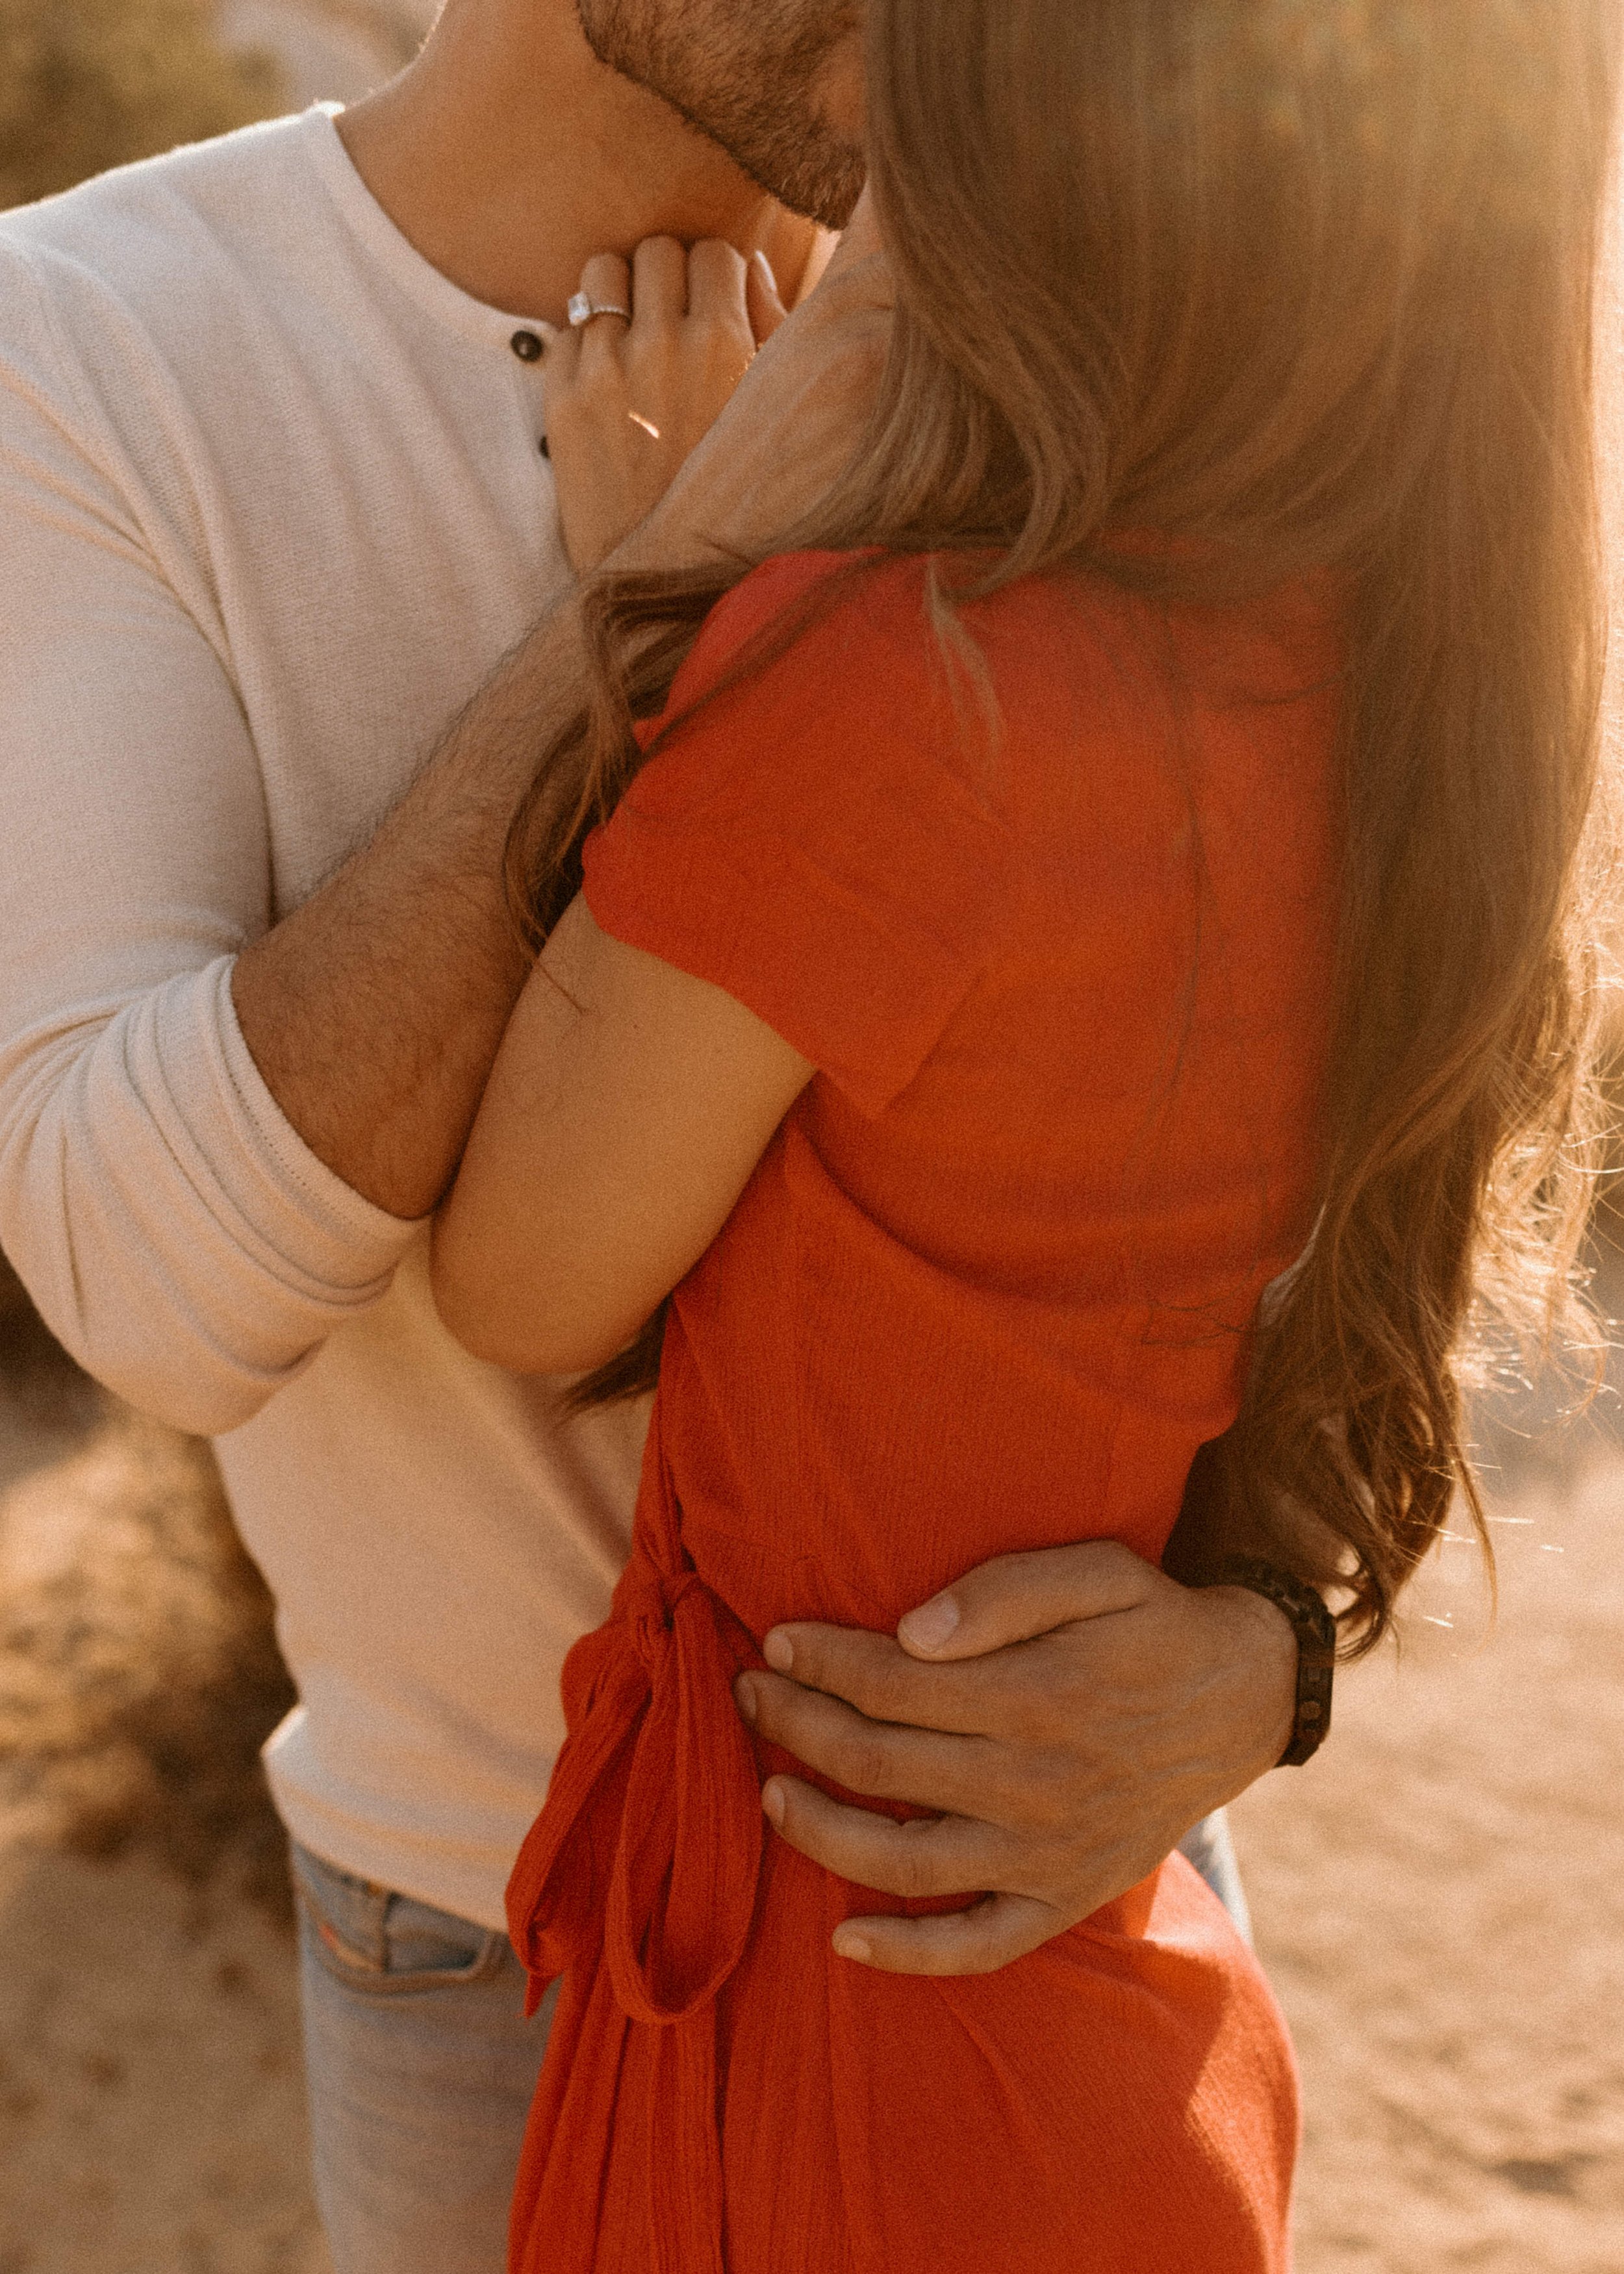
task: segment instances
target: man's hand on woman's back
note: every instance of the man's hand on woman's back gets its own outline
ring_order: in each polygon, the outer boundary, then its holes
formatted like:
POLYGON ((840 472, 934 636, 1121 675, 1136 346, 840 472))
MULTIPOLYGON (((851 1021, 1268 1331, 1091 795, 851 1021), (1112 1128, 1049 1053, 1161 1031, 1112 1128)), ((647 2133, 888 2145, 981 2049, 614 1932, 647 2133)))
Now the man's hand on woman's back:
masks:
POLYGON ((1286 1617, 1261 1598, 1235 1588, 1187 1590, 1116 1542, 1100 1541, 994 1559, 902 1621, 897 1637, 811 1623, 783 1626, 767 1638, 770 1671, 739 1677, 739 1706, 758 1733, 849 1791, 938 1812, 906 1822, 835 1802, 812 1784, 787 1775, 769 1778, 763 1802, 780 1834, 816 1862, 860 1885, 905 1897, 978 1896, 960 1912, 849 1919, 835 1935, 838 1953, 890 1971, 947 1976, 992 1971, 1030 1952, 1140 1882, 1202 1817, 1233 1798, 1277 1762, 1291 1732, 1297 1644, 1286 1617))

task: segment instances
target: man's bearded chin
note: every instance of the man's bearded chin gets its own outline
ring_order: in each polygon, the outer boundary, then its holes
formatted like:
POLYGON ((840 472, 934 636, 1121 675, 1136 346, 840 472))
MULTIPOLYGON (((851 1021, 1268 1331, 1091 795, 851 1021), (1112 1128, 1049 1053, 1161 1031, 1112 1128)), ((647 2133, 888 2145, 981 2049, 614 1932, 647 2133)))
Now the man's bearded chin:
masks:
POLYGON ((656 94, 725 152, 751 180, 791 211, 834 230, 843 228, 863 189, 866 162, 860 145, 836 132, 820 114, 817 90, 827 64, 851 21, 843 9, 800 0, 577 0, 577 10, 587 43, 601 62, 656 94))

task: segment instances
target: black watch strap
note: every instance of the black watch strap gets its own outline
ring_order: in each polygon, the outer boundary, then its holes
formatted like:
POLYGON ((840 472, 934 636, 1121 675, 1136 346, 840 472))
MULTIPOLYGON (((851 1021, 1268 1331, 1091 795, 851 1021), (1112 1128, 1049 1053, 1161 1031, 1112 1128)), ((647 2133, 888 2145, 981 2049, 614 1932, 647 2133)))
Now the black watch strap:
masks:
POLYGON ((1282 1569, 1254 1558, 1234 1555, 1226 1559, 1200 1581, 1203 1585, 1235 1585, 1256 1592, 1275 1604, 1291 1622, 1298 1641, 1298 1668, 1293 1736, 1277 1766, 1300 1766, 1311 1758, 1329 1732, 1337 1640, 1336 1620, 1317 1591, 1282 1569))

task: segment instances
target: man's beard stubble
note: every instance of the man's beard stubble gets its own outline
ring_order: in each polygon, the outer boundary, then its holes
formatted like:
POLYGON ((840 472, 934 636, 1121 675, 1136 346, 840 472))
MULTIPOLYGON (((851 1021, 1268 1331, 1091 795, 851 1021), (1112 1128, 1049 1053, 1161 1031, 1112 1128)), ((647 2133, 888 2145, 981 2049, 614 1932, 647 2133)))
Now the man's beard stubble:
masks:
POLYGON ((859 0, 576 0, 588 45, 601 62, 657 94, 724 150, 752 179, 788 208, 830 228, 843 228, 862 189, 865 170, 862 150, 823 118, 818 102, 819 84, 836 48, 860 23, 859 0))

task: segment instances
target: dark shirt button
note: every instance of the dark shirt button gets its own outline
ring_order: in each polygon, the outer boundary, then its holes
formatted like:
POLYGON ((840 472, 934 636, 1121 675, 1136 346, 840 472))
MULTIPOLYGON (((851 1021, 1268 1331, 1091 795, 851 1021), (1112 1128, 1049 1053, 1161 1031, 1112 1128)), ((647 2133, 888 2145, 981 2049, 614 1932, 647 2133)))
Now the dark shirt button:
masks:
POLYGON ((528 363, 540 359, 544 352, 543 342, 536 333, 528 329, 519 329, 512 335, 510 342, 512 351, 522 360, 528 363))

